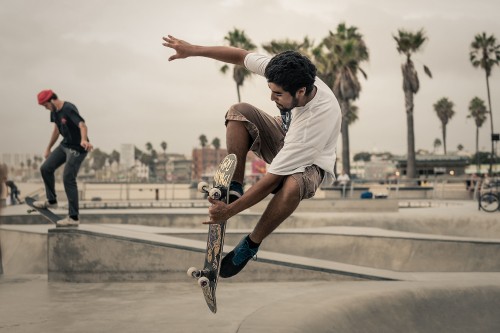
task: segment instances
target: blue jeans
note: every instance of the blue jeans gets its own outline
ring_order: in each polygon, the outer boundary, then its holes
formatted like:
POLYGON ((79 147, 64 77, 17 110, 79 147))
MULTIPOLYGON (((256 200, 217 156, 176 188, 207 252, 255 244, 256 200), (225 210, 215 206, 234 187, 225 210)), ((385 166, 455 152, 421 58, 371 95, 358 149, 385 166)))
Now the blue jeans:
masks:
POLYGON ((66 163, 63 174, 63 180, 65 191, 68 201, 70 216, 78 216, 79 212, 78 193, 76 178, 81 165, 87 154, 87 152, 79 152, 73 149, 66 148, 60 145, 55 149, 54 149, 45 161, 40 168, 41 173, 45 186, 47 200, 52 201, 57 200, 55 188, 55 172, 62 164, 66 163))

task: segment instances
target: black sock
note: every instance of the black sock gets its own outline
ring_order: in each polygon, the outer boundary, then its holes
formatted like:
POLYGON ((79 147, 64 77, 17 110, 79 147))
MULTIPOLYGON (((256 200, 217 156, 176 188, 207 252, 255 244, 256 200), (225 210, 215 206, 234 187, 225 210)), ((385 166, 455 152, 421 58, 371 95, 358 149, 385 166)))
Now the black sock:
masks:
POLYGON ((249 247, 254 249, 259 247, 260 245, 260 243, 256 243, 254 242, 250 239, 250 235, 249 234, 246 238, 249 245, 249 247))
POLYGON ((79 220, 78 215, 71 215, 69 216, 72 220, 77 221, 79 220))
POLYGON ((49 200, 48 203, 52 205, 53 204, 57 204, 57 200, 49 200))

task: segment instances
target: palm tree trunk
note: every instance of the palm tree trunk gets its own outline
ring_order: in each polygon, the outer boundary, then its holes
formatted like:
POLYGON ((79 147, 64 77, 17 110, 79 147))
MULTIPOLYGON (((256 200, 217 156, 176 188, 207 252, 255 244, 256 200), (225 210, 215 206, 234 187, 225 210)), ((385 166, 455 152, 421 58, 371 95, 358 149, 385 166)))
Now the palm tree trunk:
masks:
POLYGON ((350 160, 349 141, 348 126, 347 121, 342 121, 341 127, 342 137, 342 166, 343 170, 346 174, 350 175, 350 160))
POLYGON ((481 172, 480 171, 479 153, 479 128, 480 127, 476 126, 476 159, 477 173, 481 172))
POLYGON ((339 99, 339 103, 341 107, 342 115, 341 131, 342 139, 342 169, 346 174, 350 176, 350 160, 349 141, 348 124, 346 118, 349 111, 349 106, 348 102, 342 99, 339 99))
POLYGON ((413 93, 409 90, 405 90, 405 102, 407 122, 407 170, 406 175, 408 179, 416 178, 416 169, 415 146, 414 123, 413 114, 414 105, 413 100, 413 93))
POLYGON ((486 79, 487 89, 489 108, 490 121, 491 131, 491 149, 490 164, 488 173, 490 177, 492 176, 493 164, 495 150, 494 152, 494 144, 493 137, 494 131, 493 120, 491 102, 490 91, 488 74, 486 72, 486 79))
POLYGON ((442 126, 443 145, 444 149, 444 155, 447 155, 446 136, 446 126, 444 123, 442 126))
POLYGON ((236 83, 237 89, 238 102, 241 103, 240 88, 241 87, 237 84, 236 83))

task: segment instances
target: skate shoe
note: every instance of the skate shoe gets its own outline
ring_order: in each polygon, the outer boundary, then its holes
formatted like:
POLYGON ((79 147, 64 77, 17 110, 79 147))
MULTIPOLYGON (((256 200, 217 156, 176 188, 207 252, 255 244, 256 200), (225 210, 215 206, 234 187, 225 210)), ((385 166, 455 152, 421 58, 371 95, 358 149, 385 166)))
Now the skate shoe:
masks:
POLYGON ((255 257, 256 261, 256 255, 258 251, 258 246, 255 248, 251 248, 248 239, 246 239, 250 236, 245 236, 240 242, 237 246, 222 259, 221 264, 220 273, 220 277, 227 278, 231 277, 239 273, 245 266, 249 260, 255 257))

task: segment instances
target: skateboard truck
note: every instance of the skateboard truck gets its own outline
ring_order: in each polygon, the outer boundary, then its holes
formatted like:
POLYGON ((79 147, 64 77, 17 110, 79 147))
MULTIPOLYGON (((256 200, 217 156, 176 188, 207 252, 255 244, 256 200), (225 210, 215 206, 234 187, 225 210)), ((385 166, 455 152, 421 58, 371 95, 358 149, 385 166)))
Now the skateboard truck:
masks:
POLYGON ((208 194, 209 197, 216 200, 225 201, 227 190, 226 188, 219 186, 214 187, 210 188, 209 184, 205 182, 200 182, 198 185, 198 190, 199 192, 208 194))
POLYGON ((209 285, 209 281, 208 276, 210 275, 210 271, 208 270, 200 270, 195 267, 190 267, 187 272, 187 276, 198 279, 198 284, 203 288, 207 287, 209 285))

